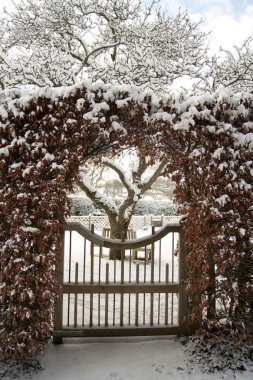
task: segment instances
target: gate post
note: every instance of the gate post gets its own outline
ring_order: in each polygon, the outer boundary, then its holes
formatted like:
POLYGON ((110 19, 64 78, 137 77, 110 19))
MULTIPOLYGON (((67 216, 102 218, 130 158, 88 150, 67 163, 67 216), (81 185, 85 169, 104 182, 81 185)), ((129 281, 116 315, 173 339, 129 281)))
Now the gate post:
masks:
MULTIPOLYGON (((61 236, 59 240, 59 246, 57 250, 56 262, 55 273, 56 273, 57 299, 55 300, 54 311, 54 331, 61 331, 63 326, 62 322, 63 304, 63 283, 64 277, 63 279, 64 267, 64 242, 65 232, 63 229, 61 236)), ((53 334, 53 343, 56 344, 62 344, 62 337, 53 334)))
POLYGON ((184 234, 183 227, 182 225, 180 229, 179 240, 179 282, 180 286, 179 301, 178 323, 179 325, 179 336, 185 336, 189 335, 188 316, 188 300, 186 288, 187 284, 187 252, 184 239, 184 234))

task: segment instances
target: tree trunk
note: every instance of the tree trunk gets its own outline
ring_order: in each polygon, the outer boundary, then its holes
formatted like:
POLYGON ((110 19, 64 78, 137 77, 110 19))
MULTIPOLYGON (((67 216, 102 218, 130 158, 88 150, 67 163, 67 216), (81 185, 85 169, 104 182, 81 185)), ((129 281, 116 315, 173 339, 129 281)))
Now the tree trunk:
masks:
MULTIPOLYGON (((123 236, 125 240, 127 236, 128 226, 129 228, 130 219, 123 219, 125 218, 119 216, 118 219, 114 218, 109 218, 110 225, 111 231, 111 236, 110 234, 111 239, 119 239, 121 240, 123 236)), ((121 250, 116 250, 112 249, 110 250, 109 259, 112 260, 121 260, 121 250)))

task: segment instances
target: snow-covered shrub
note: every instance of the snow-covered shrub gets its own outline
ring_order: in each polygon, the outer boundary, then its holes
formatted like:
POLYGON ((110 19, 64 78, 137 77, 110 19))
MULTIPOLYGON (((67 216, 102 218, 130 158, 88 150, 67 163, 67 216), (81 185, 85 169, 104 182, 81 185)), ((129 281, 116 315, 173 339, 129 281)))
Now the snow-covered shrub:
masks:
MULTIPOLYGON (((139 200, 134 210, 134 215, 163 215, 167 216, 172 215, 176 215, 176 206, 171 201, 163 200, 159 201, 149 200, 139 200)), ((105 215, 105 211, 101 208, 96 205, 88 198, 81 196, 70 196, 71 204, 71 215, 90 215, 88 214, 95 215, 105 215)), ((114 199, 114 203, 120 204, 120 200, 114 199)))
MULTIPOLYGON (((116 102, 128 97, 128 92, 120 92, 118 87, 90 85, 82 83, 76 86, 51 89, 41 89, 32 93, 22 90, 3 91, 0 95, 0 250, 0 353, 5 356, 30 356, 43 349, 50 336, 53 324, 53 310, 57 288, 55 267, 57 258, 61 250, 62 227, 69 212, 69 202, 66 195, 73 190, 74 181, 77 177, 79 166, 102 150, 110 147, 116 141, 122 146, 121 135, 126 144, 126 130, 120 120, 125 118, 127 113, 129 127, 133 121, 139 120, 139 133, 144 125, 142 107, 132 100, 127 101, 118 107, 116 102), (114 129, 116 118, 120 119, 114 129)), ((145 95, 136 90, 135 95, 143 100, 145 95)))
POLYGON ((249 207, 253 204, 253 96, 249 94, 234 94, 227 90, 221 89, 213 94, 203 94, 192 97, 185 95, 169 104, 163 104, 163 112, 153 116, 155 130, 160 123, 162 148, 170 163, 168 170, 173 174, 172 178, 177 184, 174 194, 177 201, 181 206, 178 211, 188 215, 185 231, 185 236, 188 247, 188 265, 189 269, 188 288, 189 299, 192 310, 191 319, 200 323, 205 317, 208 321, 203 326, 209 325, 213 320, 215 327, 228 321, 232 323, 246 323, 253 315, 253 248, 252 244, 253 226, 252 212, 249 207), (170 119, 170 123, 162 121, 170 119))
POLYGON ((172 215, 176 215, 176 205, 174 204, 169 200, 162 200, 158 201, 154 200, 150 200, 142 199, 144 200, 139 200, 139 201, 136 206, 134 213, 136 215, 163 215, 167 216, 172 215))
POLYGON ((71 209, 70 211, 71 215, 78 215, 76 216, 85 215, 94 215, 98 213, 99 212, 100 214, 104 214, 103 210, 99 209, 90 199, 82 196, 72 196, 70 197, 71 205, 71 209))

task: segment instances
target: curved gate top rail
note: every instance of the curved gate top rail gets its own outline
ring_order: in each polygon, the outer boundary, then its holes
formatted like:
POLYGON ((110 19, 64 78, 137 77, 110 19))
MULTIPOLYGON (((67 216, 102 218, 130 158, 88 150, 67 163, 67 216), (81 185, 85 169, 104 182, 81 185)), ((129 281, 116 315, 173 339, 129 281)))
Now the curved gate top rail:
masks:
POLYGON ((81 224, 77 222, 69 222, 63 227, 67 231, 76 231, 84 238, 95 244, 105 248, 116 249, 120 249, 127 250, 142 247, 146 245, 154 244, 157 241, 161 239, 169 233, 180 232, 182 228, 182 224, 168 224, 162 227, 156 232, 151 235, 136 239, 130 240, 125 240, 111 239, 103 237, 91 231, 86 228, 81 224))

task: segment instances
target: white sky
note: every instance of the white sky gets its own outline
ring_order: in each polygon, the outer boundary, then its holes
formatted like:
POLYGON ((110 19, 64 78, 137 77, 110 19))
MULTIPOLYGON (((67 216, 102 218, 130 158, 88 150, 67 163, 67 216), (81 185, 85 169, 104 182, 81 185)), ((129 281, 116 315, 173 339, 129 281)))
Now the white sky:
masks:
POLYGON ((253 35, 253 0, 161 0, 163 7, 167 9, 169 14, 175 14, 180 6, 183 9, 187 9, 194 19, 198 19, 202 18, 204 21, 204 27, 206 31, 212 31, 212 37, 210 43, 211 50, 218 50, 220 46, 227 48, 231 48, 235 45, 240 45, 249 35, 253 35))
MULTIPOLYGON (((202 17, 204 21, 203 28, 207 31, 212 31, 212 37, 210 43, 211 50, 218 50, 220 45, 225 48, 230 48, 234 45, 240 45, 249 35, 253 34, 253 0, 161 0, 162 7, 167 10, 169 15, 175 15, 180 7, 188 10, 194 19, 198 19, 202 17)), ((12 5, 12 0, 0 0, 0 11, 5 6, 10 9, 12 5)), ((145 2, 149 2, 151 0, 144 0, 145 2)))

